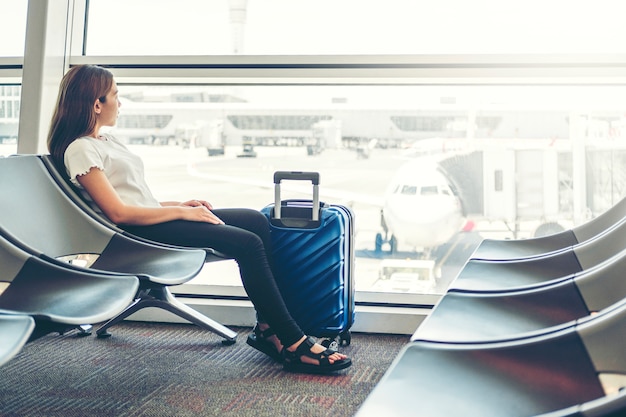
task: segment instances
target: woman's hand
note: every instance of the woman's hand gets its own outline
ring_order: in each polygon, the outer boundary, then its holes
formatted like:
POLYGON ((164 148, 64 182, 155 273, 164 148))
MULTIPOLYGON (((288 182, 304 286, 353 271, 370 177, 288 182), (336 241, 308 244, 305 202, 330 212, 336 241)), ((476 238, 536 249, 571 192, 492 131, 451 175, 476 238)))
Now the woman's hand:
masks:
POLYGON ((181 203, 182 206, 196 207, 203 206, 210 210, 214 207, 208 202, 203 200, 190 200, 185 202, 181 203))
MULTIPOLYGON (((204 204, 192 205, 186 204, 187 202, 180 205, 183 207, 183 220, 195 221, 204 222, 215 224, 224 224, 224 222, 218 217, 204 204)), ((197 201, 196 199, 191 201, 197 201)), ((207 204, 209 203, 203 202, 207 204)))

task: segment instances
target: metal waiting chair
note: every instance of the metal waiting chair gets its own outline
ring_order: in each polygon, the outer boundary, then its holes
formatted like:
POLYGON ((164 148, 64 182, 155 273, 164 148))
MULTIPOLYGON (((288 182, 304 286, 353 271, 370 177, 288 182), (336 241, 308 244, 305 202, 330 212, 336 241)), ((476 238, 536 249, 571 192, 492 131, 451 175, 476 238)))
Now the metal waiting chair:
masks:
POLYGON ((405 416, 524 417, 545 415, 545 417, 620 415, 626 411, 624 388, 626 384, 626 352, 623 347, 626 330, 626 300, 597 314, 578 321, 567 328, 518 340, 506 340, 490 343, 471 343, 457 344, 417 341, 408 343, 401 351, 383 377, 358 410, 356 417, 385 416, 394 417, 405 416))
POLYGON ((2 366, 18 354, 27 342, 35 326, 35 322, 33 318, 27 315, 12 313, 4 314, 0 313, 0 366, 2 366))
POLYGON ((545 255, 567 249, 601 235, 622 222, 626 219, 626 198, 624 198, 615 205, 597 217, 573 228, 557 233, 540 237, 525 239, 486 239, 481 242, 470 258, 480 260, 507 260, 528 258, 545 255))
POLYGON ((104 274, 93 271, 83 271, 75 269, 61 261, 55 260, 45 260, 23 250, 2 237, 2 230, 0 230, 0 282, 7 285, 0 295, 0 314, 17 314, 28 315, 34 319, 35 328, 30 337, 30 341, 52 332, 63 333, 72 329, 77 329, 82 333, 88 334, 90 327, 85 324, 103 322, 121 313, 132 303, 140 284, 137 276, 104 274))
POLYGON ((6 238, 23 249, 44 258, 78 257, 83 254, 96 259, 88 266, 69 265, 83 271, 94 270, 102 272, 138 276, 140 283, 135 302, 124 311, 96 330, 101 337, 107 336, 110 327, 142 308, 153 307, 164 309, 223 337, 226 342, 234 342, 238 334, 179 301, 171 294, 169 287, 187 282, 196 276, 205 264, 206 252, 200 249, 183 249, 153 244, 125 236, 95 220, 76 205, 57 185, 38 155, 17 155, 0 159, 0 213, 6 238))
POLYGON ((626 269, 626 249, 621 253, 597 266, 550 285, 522 291, 484 292, 462 292, 450 291, 443 295, 431 312, 419 326, 413 335, 411 340, 425 340, 450 343, 483 342, 495 340, 524 338, 539 332, 556 331, 563 327, 571 326, 572 322, 610 307, 626 298, 626 281, 623 274, 626 269))
POLYGON ((450 285, 448 291, 492 292, 530 289, 566 280, 573 275, 593 267, 616 255, 626 248, 626 222, 622 222, 595 238, 588 240, 569 249, 544 256, 532 258, 500 261, 489 261, 473 259, 468 260, 450 285))

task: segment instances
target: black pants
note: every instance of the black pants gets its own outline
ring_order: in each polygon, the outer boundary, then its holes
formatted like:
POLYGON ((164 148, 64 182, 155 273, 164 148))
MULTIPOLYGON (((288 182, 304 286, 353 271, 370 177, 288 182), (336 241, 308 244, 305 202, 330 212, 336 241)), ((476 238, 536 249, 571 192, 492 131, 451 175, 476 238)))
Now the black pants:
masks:
POLYGON ((272 273, 270 256, 271 245, 268 221, 264 215, 253 209, 216 209, 212 211, 226 223, 221 225, 180 220, 145 226, 123 225, 121 227, 131 233, 154 241, 188 247, 204 248, 210 247, 235 259, 239 267, 243 285, 258 314, 259 320, 267 322, 284 345, 288 346, 297 342, 304 334, 288 312, 272 273))

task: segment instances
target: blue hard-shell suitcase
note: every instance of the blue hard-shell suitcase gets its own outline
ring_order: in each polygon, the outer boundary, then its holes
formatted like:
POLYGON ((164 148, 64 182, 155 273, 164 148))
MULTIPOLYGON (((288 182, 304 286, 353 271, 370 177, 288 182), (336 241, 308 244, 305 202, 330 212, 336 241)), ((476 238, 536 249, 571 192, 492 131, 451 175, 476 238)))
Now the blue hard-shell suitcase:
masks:
POLYGON ((260 210, 269 218, 270 225, 275 278, 291 314, 305 333, 313 336, 328 338, 322 343, 328 346, 334 343, 348 345, 351 341, 350 329, 354 321, 355 312, 353 271, 354 267, 353 237, 354 233, 354 215, 348 207, 321 203, 319 199, 319 172, 295 172, 279 171, 274 174, 275 202, 260 210), (313 200, 281 200, 280 183, 284 180, 302 180, 311 181, 313 185, 313 200))

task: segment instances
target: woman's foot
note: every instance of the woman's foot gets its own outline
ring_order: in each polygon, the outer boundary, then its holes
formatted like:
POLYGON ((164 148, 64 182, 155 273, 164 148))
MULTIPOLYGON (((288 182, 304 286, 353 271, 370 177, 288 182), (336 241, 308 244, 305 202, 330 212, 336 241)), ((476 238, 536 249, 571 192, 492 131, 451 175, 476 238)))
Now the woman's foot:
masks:
POLYGON ((273 330, 266 323, 257 323, 252 332, 247 339, 247 344, 256 349, 269 356, 277 362, 283 362, 282 352, 283 347, 273 330))
POLYGON ((351 359, 345 355, 325 347, 315 342, 313 338, 305 336, 295 344, 290 346, 282 351, 282 355, 284 359, 284 369, 289 371, 296 372, 320 374, 329 374, 349 367, 352 363, 351 359))

